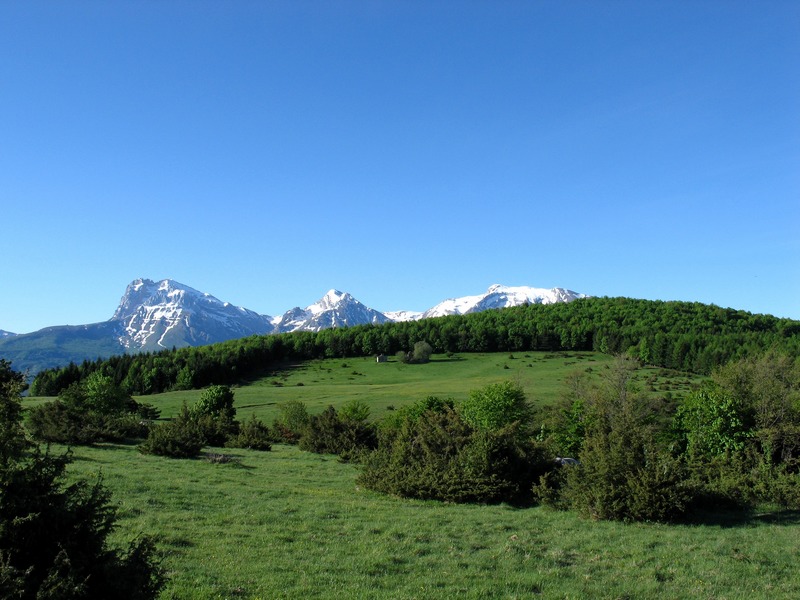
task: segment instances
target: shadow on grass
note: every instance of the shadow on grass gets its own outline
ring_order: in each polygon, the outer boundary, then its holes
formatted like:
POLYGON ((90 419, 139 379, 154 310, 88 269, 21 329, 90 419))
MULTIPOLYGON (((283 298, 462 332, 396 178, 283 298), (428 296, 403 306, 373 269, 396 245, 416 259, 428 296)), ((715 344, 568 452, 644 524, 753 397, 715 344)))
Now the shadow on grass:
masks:
POLYGON ((242 385, 247 386, 262 383, 267 379, 285 377, 294 372, 301 372, 307 370, 308 366, 305 361, 287 360, 283 360, 269 366, 269 367, 242 378, 237 385, 242 385))
POLYGON ((135 447, 141 444, 145 438, 126 438, 126 439, 113 442, 99 442, 86 446, 103 449, 121 449, 135 447))
POLYGON ((273 401, 274 402, 269 402, 257 403, 237 405, 236 409, 252 408, 269 406, 273 406, 278 403, 273 401))
POLYGON ((685 525, 714 526, 722 528, 730 528, 751 526, 765 524, 785 526, 800 525, 800 510, 790 509, 778 509, 766 511, 762 509, 733 509, 727 508, 716 511, 698 511, 685 521, 685 525))
POLYGON ((225 451, 230 449, 219 449, 219 452, 217 449, 204 452, 193 460, 199 460, 213 464, 227 465, 237 469, 250 470, 256 469, 255 467, 242 463, 244 455, 240 453, 225 451))

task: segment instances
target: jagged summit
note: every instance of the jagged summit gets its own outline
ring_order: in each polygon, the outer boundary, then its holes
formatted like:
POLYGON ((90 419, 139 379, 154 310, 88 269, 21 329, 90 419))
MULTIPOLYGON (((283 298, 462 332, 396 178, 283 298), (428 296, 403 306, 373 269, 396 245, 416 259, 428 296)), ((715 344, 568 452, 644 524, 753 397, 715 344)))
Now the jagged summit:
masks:
POLYGON ((170 279, 166 279, 158 282, 148 279, 139 278, 129 284, 111 320, 124 320, 137 312, 141 306, 171 305, 178 306, 183 298, 187 293, 196 297, 208 295, 170 279))
POLYGON ((344 303, 355 301, 353 297, 348 293, 344 293, 335 289, 331 289, 317 302, 309 306, 307 309, 316 314, 329 310, 335 309, 344 303))
POLYGON ((271 333, 271 317, 223 302, 208 293, 204 293, 170 279, 155 282, 148 279, 138 279, 129 284, 111 320, 119 322, 121 327, 119 341, 124 348, 134 350, 150 350, 206 344, 259 333, 271 333))
POLYGON ((281 333, 295 331, 318 331, 322 329, 371 323, 378 324, 390 321, 388 317, 380 312, 365 306, 348 293, 344 293, 332 288, 320 300, 304 309, 296 307, 288 311, 281 317, 273 320, 276 333, 281 333))

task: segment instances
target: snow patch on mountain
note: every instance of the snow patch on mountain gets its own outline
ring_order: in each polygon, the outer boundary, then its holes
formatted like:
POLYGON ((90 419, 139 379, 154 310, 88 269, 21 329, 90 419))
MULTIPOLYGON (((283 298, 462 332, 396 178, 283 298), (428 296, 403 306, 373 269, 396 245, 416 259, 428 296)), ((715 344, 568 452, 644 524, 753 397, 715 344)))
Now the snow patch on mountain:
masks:
POLYGON ((388 311, 383 313, 390 321, 397 322, 414 321, 420 319, 424 313, 420 311, 414 311, 403 310, 399 311, 388 311))
POLYGON ((323 329, 368 324, 409 321, 456 314, 463 314, 530 303, 550 304, 556 302, 567 302, 585 296, 562 288, 547 289, 519 286, 492 285, 485 293, 448 299, 425 311, 393 311, 384 313, 365 306, 350 294, 333 288, 320 299, 304 308, 295 307, 276 317, 271 317, 223 302, 208 293, 204 293, 169 279, 156 282, 145 279, 138 279, 129 285, 112 319, 124 325, 118 341, 127 349, 132 350, 168 348, 174 346, 197 345, 260 333, 282 333, 298 331, 316 332, 323 329))
POLYGON ((358 325, 371 323, 376 324, 386 323, 390 320, 387 316, 380 312, 367 307, 348 293, 344 293, 335 289, 330 289, 321 299, 305 308, 296 307, 286 312, 282 317, 273 320, 276 334, 295 331, 319 331, 323 329, 358 325))
POLYGON ((430 318, 458 314, 467 314, 492 309, 503 308, 528 304, 551 304, 559 302, 570 302, 575 299, 588 297, 584 294, 580 294, 563 288, 544 289, 526 286, 507 286, 496 284, 489 287, 484 294, 459 297, 446 300, 425 311, 420 318, 430 318))
POLYGON ((215 297, 169 279, 156 282, 146 279, 137 279, 129 285, 111 320, 119 322, 123 328, 118 341, 125 348, 131 350, 152 350, 212 343, 259 333, 272 333, 272 318, 219 300, 215 297))

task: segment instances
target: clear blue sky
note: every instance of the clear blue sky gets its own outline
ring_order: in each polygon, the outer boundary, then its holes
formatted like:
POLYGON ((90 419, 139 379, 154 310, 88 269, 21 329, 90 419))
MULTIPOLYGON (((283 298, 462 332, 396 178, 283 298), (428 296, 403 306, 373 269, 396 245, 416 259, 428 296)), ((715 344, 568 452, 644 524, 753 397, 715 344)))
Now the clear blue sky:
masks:
POLYGON ((449 297, 480 293, 493 283, 567 288, 592 295, 695 301, 800 319, 800 2, 602 1, 191 2, 7 1, 0 4, 0 329, 22 333, 52 325, 92 323, 110 318, 127 284, 135 278, 172 279, 271 316, 318 300, 329 288, 340 288, 377 310, 423 310, 449 297))

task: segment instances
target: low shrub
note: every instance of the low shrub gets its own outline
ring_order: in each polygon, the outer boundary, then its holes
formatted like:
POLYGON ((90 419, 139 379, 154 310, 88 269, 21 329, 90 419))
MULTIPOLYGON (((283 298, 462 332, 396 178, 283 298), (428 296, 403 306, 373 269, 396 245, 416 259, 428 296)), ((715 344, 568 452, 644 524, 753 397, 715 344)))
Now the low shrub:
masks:
POLYGON ((366 422, 369 411, 357 406, 344 407, 339 414, 333 406, 329 406, 321 414, 312 416, 306 431, 299 440, 300 449, 317 453, 327 453, 339 455, 343 460, 357 460, 364 452, 374 449, 377 444, 375 428, 372 424, 366 422))
POLYGON ((229 439, 225 445, 226 447, 243 448, 265 451, 270 451, 272 447, 271 441, 272 437, 269 427, 253 414, 248 420, 242 423, 237 434, 229 439))
POLYGON ((13 465, 4 465, 0 479, 0 595, 4 598, 113 598, 139 600, 155 598, 166 581, 152 539, 147 537, 131 542, 126 551, 109 548, 107 541, 116 521, 116 511, 110 501, 110 494, 100 481, 93 483, 83 480, 69 485, 65 483, 65 468, 69 461, 67 456, 58 457, 37 451, 13 465))
POLYGON ((180 414, 172 421, 152 427, 146 440, 139 445, 138 449, 142 453, 178 458, 192 458, 198 456, 202 448, 207 444, 204 433, 196 421, 192 418, 185 403, 180 414))
POLYGON ((477 431, 448 405, 438 411, 430 410, 414 417, 407 416, 398 427, 380 429, 377 449, 365 458, 363 470, 359 477, 360 484, 377 491, 411 498, 432 499, 455 502, 485 502, 518 501, 529 498, 533 480, 545 471, 545 461, 542 453, 533 444, 521 442, 516 424, 494 431, 477 431))
POLYGON ((69 453, 57 457, 27 441, 22 424, 22 409, 19 396, 24 384, 23 379, 10 370, 10 364, 0 358, 0 597, 26 599, 117 598, 121 600, 149 600, 156 597, 165 583, 165 572, 161 566, 152 539, 147 537, 131 542, 126 551, 109 546, 109 537, 116 525, 117 513, 111 502, 111 495, 100 479, 94 481, 67 479, 66 469, 70 461, 69 453))
POLYGON ((654 405, 638 390, 633 377, 637 363, 624 357, 618 357, 614 364, 605 372, 597 385, 587 386, 578 378, 573 378, 571 388, 572 393, 559 413, 550 443, 562 449, 579 449, 579 464, 565 466, 540 480, 534 488, 535 495, 550 506, 574 508, 588 518, 630 521, 671 521, 682 517, 694 502, 696 487, 690 480, 683 455, 676 454, 659 435, 654 405))
POLYGON ((629 521, 672 521, 682 517, 693 503, 697 488, 690 483, 682 457, 672 455, 668 449, 659 447, 653 437, 653 432, 644 417, 622 403, 609 409, 609 414, 599 415, 589 428, 580 455, 580 464, 568 468, 561 492, 563 497, 555 503, 562 502, 590 518, 629 521))
POLYGON ((129 439, 139 439, 148 436, 149 424, 137 415, 132 413, 121 413, 103 414, 92 411, 81 411, 57 400, 30 409, 28 413, 27 428, 33 438, 45 442, 75 445, 89 445, 100 442, 117 442, 129 439))
POLYGON ((110 377, 95 373, 83 383, 75 383, 64 390, 56 400, 30 409, 28 419, 28 429, 34 438, 41 441, 77 445, 88 445, 99 442, 117 441, 148 436, 149 422, 158 416, 159 410, 149 404, 139 404, 114 384, 110 377))
POLYGON ((161 413, 160 409, 148 403, 136 402, 135 405, 135 414, 139 416, 142 420, 151 421, 158 419, 161 413))
POLYGON ((200 416, 193 416, 192 419, 198 428, 206 445, 218 447, 222 447, 226 445, 228 441, 239 433, 239 423, 223 414, 217 415, 205 414, 200 416))
POLYGON ((228 385, 211 385, 202 391, 199 399, 190 408, 190 413, 193 418, 198 419, 205 416, 222 417, 231 421, 235 418, 234 397, 234 392, 228 385))
POLYGON ((558 510, 565 510, 569 509, 569 504, 565 498, 562 490, 566 482, 567 473, 569 469, 573 468, 572 465, 555 465, 553 469, 543 473, 533 485, 532 490, 532 497, 533 501, 558 510))
POLYGON ((466 399, 459 405, 458 409, 464 420, 477 429, 486 430, 497 430, 518 421, 522 425, 519 429, 524 436, 531 417, 531 408, 526 399, 524 391, 520 386, 508 381, 492 384, 480 389, 471 391, 466 399))
POLYGON ((764 503, 777 505, 792 509, 800 509, 800 464, 796 461, 773 463, 768 460, 756 449, 752 448, 748 450, 721 455, 706 461, 699 461, 692 464, 689 470, 690 481, 697 491, 696 506, 705 509, 713 509, 721 507, 748 508, 764 503))
POLYGON ((281 414, 274 420, 272 428, 273 441, 292 444, 297 444, 309 426, 311 419, 306 406, 303 402, 296 400, 289 400, 278 405, 281 414))

